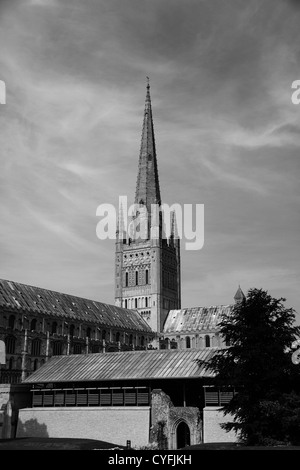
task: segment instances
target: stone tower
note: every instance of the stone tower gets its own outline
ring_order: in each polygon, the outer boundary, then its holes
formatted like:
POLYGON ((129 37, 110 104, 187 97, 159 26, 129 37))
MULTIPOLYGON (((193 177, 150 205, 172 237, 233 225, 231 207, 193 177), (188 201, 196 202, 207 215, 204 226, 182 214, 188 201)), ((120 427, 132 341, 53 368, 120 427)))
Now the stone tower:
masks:
POLYGON ((171 212, 170 231, 167 238, 164 228, 164 219, 160 210, 153 211, 153 207, 161 209, 161 202, 151 102, 150 93, 150 86, 148 81, 145 105, 135 198, 136 211, 131 220, 132 230, 125 230, 123 207, 119 208, 119 217, 116 236, 115 289, 115 305, 137 310, 155 332, 160 333, 163 329, 163 324, 170 309, 179 309, 181 305, 180 252, 180 242, 176 232, 176 223, 175 212, 171 212))

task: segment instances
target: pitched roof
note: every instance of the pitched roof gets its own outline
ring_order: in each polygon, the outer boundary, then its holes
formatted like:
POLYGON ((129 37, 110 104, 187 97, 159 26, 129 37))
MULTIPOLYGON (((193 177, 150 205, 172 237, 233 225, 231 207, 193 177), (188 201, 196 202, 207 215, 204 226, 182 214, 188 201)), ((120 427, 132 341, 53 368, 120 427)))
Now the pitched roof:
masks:
POLYGON ((75 382, 98 381, 148 379, 159 379, 166 378, 170 379, 185 378, 196 378, 214 376, 211 372, 206 371, 204 365, 198 366, 197 360, 208 360, 215 352, 215 350, 209 349, 202 350, 196 349, 190 349, 188 350, 156 350, 101 353, 80 355, 58 356, 54 356, 39 369, 29 376, 24 382, 29 383, 56 382, 75 382))
POLYGON ((171 310, 169 313, 165 322, 163 332, 175 334, 185 332, 190 333, 202 330, 215 330, 223 314, 229 314, 234 306, 231 305, 218 305, 220 306, 199 307, 176 310, 171 310))
POLYGON ((119 328, 147 333, 151 334, 152 330, 146 321, 134 310, 130 310, 115 306, 67 294, 57 292, 41 288, 5 280, 0 280, 0 309, 3 308, 18 312, 26 312, 39 315, 43 315, 76 321, 96 324, 101 326, 119 328))

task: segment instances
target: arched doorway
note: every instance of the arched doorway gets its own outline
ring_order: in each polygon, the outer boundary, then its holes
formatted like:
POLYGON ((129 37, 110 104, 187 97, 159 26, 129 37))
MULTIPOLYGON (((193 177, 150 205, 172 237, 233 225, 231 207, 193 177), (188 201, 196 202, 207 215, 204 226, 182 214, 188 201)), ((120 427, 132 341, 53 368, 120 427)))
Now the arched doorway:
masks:
POLYGON ((190 431, 189 427, 186 423, 185 421, 181 421, 178 425, 176 431, 176 437, 177 449, 179 449, 190 445, 190 431))

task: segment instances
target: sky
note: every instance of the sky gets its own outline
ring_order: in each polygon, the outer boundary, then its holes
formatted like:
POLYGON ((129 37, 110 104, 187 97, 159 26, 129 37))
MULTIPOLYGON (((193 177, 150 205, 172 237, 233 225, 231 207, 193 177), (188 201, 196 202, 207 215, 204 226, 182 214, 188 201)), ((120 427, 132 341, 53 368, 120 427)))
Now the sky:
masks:
POLYGON ((181 250, 182 307, 230 304, 239 284, 245 293, 251 288, 262 288, 277 298, 286 297, 286 306, 295 308, 300 323, 299 179, 300 163, 300 106, 292 103, 292 82, 300 79, 300 1, 292 0, 84 0, 0 0, 0 79, 6 83, 6 104, 0 104, 0 278, 50 289, 114 304, 114 240, 98 240, 96 208, 105 203, 117 205, 119 195, 127 195, 130 202, 134 200, 146 89, 146 76, 150 77, 151 95, 161 194, 164 203, 204 204, 204 245, 200 251, 181 250))

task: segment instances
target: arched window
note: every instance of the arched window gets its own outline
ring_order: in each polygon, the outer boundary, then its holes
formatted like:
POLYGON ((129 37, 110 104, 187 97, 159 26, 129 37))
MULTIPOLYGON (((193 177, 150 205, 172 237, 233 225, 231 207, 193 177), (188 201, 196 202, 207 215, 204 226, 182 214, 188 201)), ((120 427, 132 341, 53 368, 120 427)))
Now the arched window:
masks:
POLYGON ((135 300, 135 308, 138 308, 138 301, 136 297, 135 300))
POLYGON ((127 308, 127 299, 125 299, 125 308, 127 308))
POLYGON ((73 337, 74 336, 75 326, 74 324, 71 324, 69 330, 70 337, 73 337))
POLYGON ((187 349, 191 347, 190 337, 188 335, 186 338, 186 347, 187 349))
POLYGON ((36 338, 32 341, 31 350, 31 355, 34 356, 40 356, 41 350, 41 340, 37 338, 36 338))
POLYGON ((129 275, 127 271, 125 274, 125 287, 128 287, 129 283, 129 275))
POLYGON ((148 299, 146 296, 145 301, 145 307, 148 307, 148 299))
POLYGON ((145 271, 145 283, 148 284, 149 282, 149 272, 147 268, 145 271))
POLYGON ((119 342, 120 340, 120 332, 117 332, 116 335, 116 342, 119 342))
POLYGON ((14 315, 10 315, 8 322, 8 324, 9 328, 14 329, 15 323, 15 317, 14 315))
POLYGON ((73 345, 73 354, 81 354, 82 352, 82 344, 80 343, 76 343, 76 341, 73 345))
POLYGON ((99 344, 92 344, 91 351, 93 353, 97 353, 101 352, 99 351, 100 347, 99 349, 99 344))
POLYGON ((86 337, 90 338, 91 336, 91 329, 89 326, 86 330, 86 337))
POLYGON ((207 335, 205 337, 205 345, 206 347, 210 347, 210 337, 211 336, 207 335))
POLYGON ((22 366, 22 358, 20 357, 17 358, 17 362, 16 366, 17 370, 21 370, 22 366))
POLYGON ((62 342, 58 341, 54 341, 52 345, 53 355, 62 355, 63 346, 62 342))
POLYGON ((6 349, 6 353, 9 354, 13 354, 15 353, 16 339, 14 336, 9 336, 5 338, 6 349))
POLYGON ((56 334, 57 332, 57 322, 53 322, 52 325, 51 332, 52 334, 56 334))
POLYGON ((145 341, 144 336, 141 336, 141 346, 144 346, 145 341))
POLYGON ((135 274, 135 284, 138 285, 138 272, 136 269, 135 274))
POLYGON ((31 331, 35 331, 36 329, 37 324, 37 320, 36 319, 32 319, 31 323, 30 324, 30 329, 31 331))
POLYGON ((106 340, 106 330, 102 330, 102 340, 106 340))

